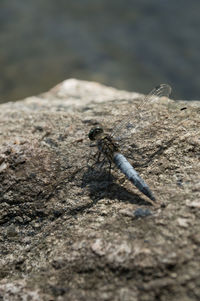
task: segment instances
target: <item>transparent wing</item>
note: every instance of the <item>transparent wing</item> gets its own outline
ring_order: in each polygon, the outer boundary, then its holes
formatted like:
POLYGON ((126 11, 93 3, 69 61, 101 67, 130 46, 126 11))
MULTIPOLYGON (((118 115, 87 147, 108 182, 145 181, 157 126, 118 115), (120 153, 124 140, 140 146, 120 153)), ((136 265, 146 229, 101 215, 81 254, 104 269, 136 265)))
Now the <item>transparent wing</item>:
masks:
POLYGON ((160 84, 160 85, 156 87, 146 96, 144 96, 138 104, 133 106, 131 113, 123 120, 116 126, 111 134, 112 137, 119 141, 123 138, 126 137, 141 128, 148 125, 148 124, 154 117, 152 113, 151 115, 151 110, 149 110, 149 105, 154 102, 155 102, 155 100, 161 97, 167 97, 171 94, 171 90, 172 90, 170 86, 166 84, 160 84))

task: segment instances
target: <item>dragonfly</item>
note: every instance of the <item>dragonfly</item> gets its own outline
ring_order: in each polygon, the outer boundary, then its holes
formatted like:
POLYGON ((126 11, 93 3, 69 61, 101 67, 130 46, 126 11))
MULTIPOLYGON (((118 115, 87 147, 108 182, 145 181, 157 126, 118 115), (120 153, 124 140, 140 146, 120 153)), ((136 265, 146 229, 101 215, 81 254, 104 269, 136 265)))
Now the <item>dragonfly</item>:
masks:
POLYGON ((161 97, 168 97, 171 93, 171 87, 167 84, 161 84, 154 88, 148 95, 143 97, 138 106, 134 108, 132 112, 123 120, 115 127, 111 133, 105 133, 103 127, 100 125, 91 128, 88 136, 91 141, 96 143, 91 146, 96 146, 98 150, 97 152, 98 156, 97 161, 98 163, 102 154, 107 161, 108 161, 111 169, 112 163, 127 177, 130 182, 152 201, 156 201, 155 197, 148 185, 145 182, 134 168, 120 151, 119 140, 124 137, 130 132, 135 131, 143 125, 147 120, 143 113, 143 111, 145 104, 153 102, 161 97), (135 115, 137 120, 135 124, 134 120, 135 115))

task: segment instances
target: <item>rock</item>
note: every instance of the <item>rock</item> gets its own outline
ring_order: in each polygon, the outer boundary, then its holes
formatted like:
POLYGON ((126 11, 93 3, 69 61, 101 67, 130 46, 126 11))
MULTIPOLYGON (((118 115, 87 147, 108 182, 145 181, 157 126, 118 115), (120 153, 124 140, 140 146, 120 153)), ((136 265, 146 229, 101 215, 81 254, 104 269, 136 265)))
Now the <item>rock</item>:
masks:
POLYGON ((186 200, 186 205, 190 207, 193 207, 200 208, 200 200, 198 199, 196 200, 195 200, 191 202, 190 200, 186 200))
POLYGON ((134 213, 133 213, 136 218, 149 216, 153 214, 152 213, 147 207, 147 209, 139 208, 135 210, 134 213))
MULTIPOLYGON (((0 299, 5 300, 123 300, 174 300, 191 296, 190 300, 200 299, 199 244, 198 234, 200 225, 199 212, 199 155, 200 151, 199 130, 199 117, 200 107, 197 102, 177 102, 164 98, 153 103, 146 103, 142 115, 146 120, 133 135, 125 136, 122 151, 156 195, 156 203, 152 203, 116 170, 112 170, 112 174, 109 179, 106 169, 97 170, 87 167, 90 149, 87 135, 92 125, 104 121, 106 130, 111 129, 141 102, 142 95, 114 89, 99 84, 70 79, 58 85, 47 93, 16 102, 1 105, 0 116, 0 194, 1 198, 0 215, 1 234, 0 239, 0 299), (134 218, 134 212, 147 216, 150 211, 151 218, 134 218)), ((131 118, 139 122, 136 110, 131 118)))

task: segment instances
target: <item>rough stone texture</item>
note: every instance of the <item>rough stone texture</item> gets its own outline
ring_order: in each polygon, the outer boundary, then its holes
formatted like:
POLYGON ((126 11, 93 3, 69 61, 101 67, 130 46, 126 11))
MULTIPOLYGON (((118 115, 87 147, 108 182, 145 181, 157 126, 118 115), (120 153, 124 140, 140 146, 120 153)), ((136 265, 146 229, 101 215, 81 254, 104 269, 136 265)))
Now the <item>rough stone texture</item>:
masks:
POLYGON ((103 121, 108 131, 140 102, 142 95, 121 91, 95 83, 79 81, 71 79, 62 83, 43 95, 1 105, 0 120, 0 204, 0 300, 132 300, 136 301, 157 300, 200 300, 200 233, 200 181, 199 177, 200 163, 200 123, 199 119, 200 107, 198 103, 175 102, 165 98, 146 105, 144 110, 159 118, 151 118, 147 127, 144 126, 132 136, 125 137, 122 151, 155 193, 157 201, 154 205, 117 171, 113 169, 111 180, 106 170, 100 172, 87 166, 90 149, 87 134, 93 123, 103 121), (179 109, 187 105, 186 111, 179 109))

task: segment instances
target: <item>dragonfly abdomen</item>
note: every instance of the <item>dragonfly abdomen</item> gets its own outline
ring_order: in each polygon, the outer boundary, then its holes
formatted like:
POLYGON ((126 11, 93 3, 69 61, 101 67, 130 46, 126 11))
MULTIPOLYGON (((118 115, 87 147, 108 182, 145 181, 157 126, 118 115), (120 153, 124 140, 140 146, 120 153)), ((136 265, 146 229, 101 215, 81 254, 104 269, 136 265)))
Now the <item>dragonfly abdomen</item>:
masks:
POLYGON ((149 198, 154 201, 155 201, 155 198, 152 193, 149 187, 148 186, 135 170, 132 166, 123 155, 119 153, 115 153, 113 159, 113 161, 116 165, 137 188, 144 194, 149 198))

